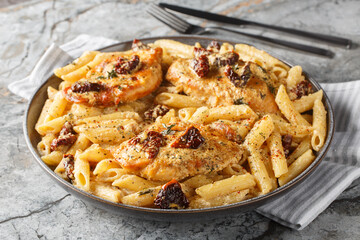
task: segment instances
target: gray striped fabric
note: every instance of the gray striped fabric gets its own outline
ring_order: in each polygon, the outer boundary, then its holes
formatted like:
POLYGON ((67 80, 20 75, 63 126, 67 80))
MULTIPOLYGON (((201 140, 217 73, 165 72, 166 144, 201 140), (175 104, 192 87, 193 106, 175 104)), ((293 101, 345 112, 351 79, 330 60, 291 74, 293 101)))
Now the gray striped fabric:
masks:
POLYGON ((304 228, 338 197, 354 180, 360 177, 360 149, 359 145, 360 139, 360 119, 358 107, 360 103, 360 81, 354 81, 353 82, 326 84, 321 84, 330 99, 334 109, 335 114, 336 130, 333 141, 325 159, 313 173, 299 185, 280 198, 257 209, 257 212, 283 225, 300 230, 304 228))
MULTIPOLYGON (((352 183, 356 179, 360 177, 360 150, 359 146, 360 138, 360 112, 358 109, 360 102, 360 80, 346 83, 321 84, 331 101, 335 112, 336 128, 334 139, 325 159, 312 174, 297 186, 280 198, 257 209, 257 212, 281 224, 291 228, 300 230, 305 227, 314 219, 352 183)), ((80 35, 79 37, 70 42, 58 47, 52 44, 37 64, 30 76, 24 79, 13 83, 8 86, 10 91, 24 98, 29 99, 36 88, 42 83, 51 75, 54 68, 65 65, 86 50, 93 50, 116 43, 117 41, 100 37, 94 37, 86 35, 80 35)))

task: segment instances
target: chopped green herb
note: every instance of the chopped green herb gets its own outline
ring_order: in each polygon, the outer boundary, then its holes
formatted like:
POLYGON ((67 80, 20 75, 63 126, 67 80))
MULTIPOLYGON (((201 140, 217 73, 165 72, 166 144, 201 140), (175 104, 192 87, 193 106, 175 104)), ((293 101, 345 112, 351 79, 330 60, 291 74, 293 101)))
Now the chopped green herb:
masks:
POLYGON ((103 76, 100 76, 96 77, 96 79, 105 79, 105 77, 103 76))
POLYGON ((161 132, 162 135, 171 135, 175 134, 175 131, 171 130, 175 125, 176 124, 169 125, 171 126, 166 126, 166 124, 161 124, 167 129, 161 132))
POLYGON ((262 93, 261 91, 260 94, 261 99, 264 99, 266 96, 266 94, 262 93))
POLYGON ((118 89, 121 90, 124 88, 122 86, 118 86, 118 89))
POLYGON ((260 69, 263 73, 267 73, 267 71, 262 67, 258 65, 258 69, 259 67, 260 69))
POLYGON ((240 105, 244 104, 248 105, 248 103, 244 102, 243 98, 239 98, 239 99, 234 100, 234 104, 236 105, 240 105))
POLYGON ((275 87, 269 84, 268 85, 269 91, 273 94, 275 94, 275 87))
POLYGON ((111 71, 106 73, 108 73, 108 77, 107 78, 109 79, 118 77, 118 76, 115 70, 114 69, 111 71))
POLYGON ((145 189, 147 190, 140 191, 138 194, 139 196, 144 195, 150 193, 154 192, 153 191, 153 189, 145 189))

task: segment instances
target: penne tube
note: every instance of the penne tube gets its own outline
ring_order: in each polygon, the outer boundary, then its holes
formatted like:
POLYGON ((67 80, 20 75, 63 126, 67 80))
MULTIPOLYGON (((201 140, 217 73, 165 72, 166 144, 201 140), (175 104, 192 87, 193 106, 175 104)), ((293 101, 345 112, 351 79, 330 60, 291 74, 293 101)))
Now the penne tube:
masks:
POLYGON ((220 196, 229 194, 233 192, 239 191, 250 188, 254 187, 256 184, 254 178, 251 174, 247 173, 242 175, 233 176, 229 178, 217 181, 213 183, 205 185, 200 187, 195 190, 198 195, 205 199, 211 199, 220 196))
POLYGON ((270 159, 271 159, 272 167, 275 177, 278 178, 282 175, 288 171, 287 162, 285 157, 284 150, 282 145, 282 141, 280 133, 278 130, 274 130, 267 140, 267 145, 269 149, 271 154, 270 159))
POLYGON ((245 189, 245 190, 236 191, 228 194, 226 195, 216 197, 212 199, 205 199, 200 197, 196 198, 191 201, 190 202, 190 208, 196 209, 197 208, 206 208, 220 206, 235 203, 240 202, 246 199, 249 194, 249 189, 245 189))
POLYGON ((38 144, 37 147, 37 149, 41 156, 47 155, 51 153, 51 145, 52 141, 57 137, 54 134, 50 133, 48 134, 46 134, 38 144))
POLYGON ((90 107, 82 104, 73 104, 71 107, 70 112, 75 118, 81 120, 81 119, 96 116, 98 116, 102 114, 102 109, 94 107, 90 107))
POLYGON ((296 88, 297 84, 298 84, 302 81, 304 81, 304 77, 302 74, 302 70, 301 66, 294 66, 289 70, 288 75, 286 79, 287 87, 288 92, 292 91, 290 90, 296 88))
POLYGON ((313 113, 313 127, 314 129, 313 134, 311 140, 311 144, 313 148, 315 151, 319 151, 324 144, 325 143, 326 131, 326 111, 324 106, 321 101, 322 100, 317 100, 314 102, 313 113))
POLYGON ((233 106, 219 107, 214 108, 208 109, 210 108, 204 107, 198 108, 198 109, 192 116, 189 120, 191 122, 206 124, 207 124, 220 119, 222 120, 226 120, 235 121, 250 118, 257 118, 257 114, 247 105, 231 105, 233 106))
POLYGON ((44 124, 45 123, 54 119, 58 118, 62 116, 67 105, 67 102, 61 91, 58 91, 55 95, 53 100, 47 111, 47 114, 44 120, 44 124))
POLYGON ((113 157, 109 150, 104 149, 102 148, 97 144, 92 144, 91 146, 84 151, 80 153, 78 153, 78 158, 85 159, 90 162, 97 162, 97 163, 104 159, 110 158, 114 158, 113 157))
POLYGON ((44 161, 47 165, 52 166, 57 166, 61 161, 63 157, 63 152, 59 151, 54 151, 50 153, 41 157, 42 161, 44 161))
POLYGON ((44 135, 51 133, 55 134, 59 133, 61 129, 67 120, 67 116, 65 115, 60 117, 59 117, 52 120, 44 123, 40 125, 37 128, 37 132, 38 130, 39 134, 44 135))
MULTIPOLYGON (((98 124, 101 122, 101 126, 106 126, 106 122, 103 121, 108 120, 116 120, 129 119, 133 119, 138 122, 141 122, 142 120, 138 113, 134 112, 116 112, 114 113, 90 117, 80 119, 76 121, 76 124, 89 124, 93 123, 98 124)), ((119 121, 117 122, 121 123, 124 121, 119 121)))
POLYGON ((98 175, 112 168, 120 168, 120 166, 117 161, 116 161, 113 159, 104 159, 97 163, 95 169, 93 170, 93 174, 96 175, 98 175))
POLYGON ((196 107, 200 107, 204 105, 202 102, 189 96, 179 94, 171 93, 165 93, 165 92, 157 95, 155 99, 155 102, 159 104, 165 105, 170 107, 179 108, 196 107))
POLYGON ((184 184, 192 188, 197 188, 204 185, 212 183, 213 181, 204 175, 197 175, 195 176, 190 178, 185 181, 184 184))
POLYGON ((288 165, 292 164, 295 160, 308 150, 311 148, 311 136, 308 136, 304 138, 296 148, 290 155, 287 160, 288 165))
POLYGON ((91 143, 87 137, 84 134, 80 133, 77 138, 77 139, 73 145, 70 148, 67 152, 67 154, 70 154, 75 155, 75 154, 77 150, 81 150, 83 151, 88 148, 91 144, 91 143))
POLYGON ((157 186, 153 183, 143 178, 139 177, 135 175, 122 175, 121 177, 115 180, 112 184, 114 186, 116 186, 122 189, 123 188, 133 191, 137 191, 136 192, 146 189, 151 188, 157 186))
POLYGON ((96 54, 96 55, 93 60, 92 60, 86 64, 75 70, 61 76, 61 78, 65 81, 73 83, 85 77, 87 73, 98 65, 105 60, 110 58, 114 58, 125 55, 124 53, 117 52, 115 53, 102 53, 96 54))
POLYGON ((121 168, 111 168, 107 170, 99 174, 98 173, 97 179, 98 181, 109 182, 113 182, 117 179, 121 177, 123 175, 128 173, 123 169, 121 168))
POLYGON ((265 115, 263 118, 256 122, 254 126, 246 137, 244 142, 244 146, 247 148, 250 153, 255 150, 259 149, 266 140, 274 130, 274 125, 272 119, 270 115, 265 115))
POLYGON ((161 186, 157 186, 157 187, 146 189, 123 197, 121 200, 122 203, 135 206, 139 206, 143 207, 148 206, 153 206, 154 204, 154 200, 156 197, 158 193, 161 188, 161 186))
POLYGON ((281 85, 278 90, 275 100, 282 114, 288 119, 291 124, 295 125, 299 125, 310 126, 310 125, 301 115, 295 108, 288 95, 286 92, 284 85, 281 85))
POLYGON ((158 46, 164 49, 170 55, 172 55, 183 58, 192 58, 193 56, 194 46, 191 46, 177 41, 166 39, 162 39, 154 42, 154 46, 158 46))
POLYGON ((257 185, 261 193, 261 194, 265 194, 271 191, 273 187, 272 183, 265 165, 262 159, 262 157, 259 151, 258 150, 254 150, 248 158, 248 162, 250 169, 252 175, 253 175, 257 185))
POLYGON ((89 191, 90 189, 90 166, 88 161, 84 158, 79 157, 79 154, 83 153, 80 151, 82 150, 78 150, 75 155, 74 168, 74 176, 75 180, 74 181, 74 185, 81 189, 85 191, 89 191))
POLYGON ((101 198, 114 202, 118 203, 124 195, 121 190, 115 188, 110 185, 105 183, 93 182, 92 181, 91 191, 93 194, 101 198))
POLYGON ((312 94, 306 95, 308 96, 303 96, 299 99, 293 101, 293 104, 296 110, 297 111, 301 113, 308 111, 312 109, 313 109, 314 104, 315 100, 321 100, 323 96, 323 91, 321 90, 318 91, 312 94))
POLYGON ((85 51, 80 57, 76 59, 71 63, 63 67, 55 69, 54 72, 55 75, 60 78, 64 75, 68 74, 78 69, 93 60, 96 55, 100 53, 97 51, 85 51))
POLYGON ((302 155, 292 163, 289 167, 288 172, 283 175, 279 178, 278 179, 279 185, 282 186, 284 185, 293 179, 306 169, 312 162, 315 158, 315 156, 312 151, 313 150, 309 149, 302 155))
POLYGON ((197 108, 193 107, 189 107, 191 108, 183 108, 178 111, 178 115, 180 120, 185 122, 189 120, 194 113, 196 112, 197 108))

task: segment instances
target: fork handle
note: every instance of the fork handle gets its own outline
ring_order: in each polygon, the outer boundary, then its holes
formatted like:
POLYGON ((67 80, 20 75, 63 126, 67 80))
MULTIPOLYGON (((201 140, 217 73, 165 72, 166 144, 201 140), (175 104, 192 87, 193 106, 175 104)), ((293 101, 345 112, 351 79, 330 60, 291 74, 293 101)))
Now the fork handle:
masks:
POLYGON ((302 51, 311 53, 327 57, 332 58, 334 57, 334 53, 332 51, 321 48, 311 46, 298 43, 291 42, 283 40, 271 38, 266 37, 252 34, 238 31, 230 29, 219 27, 209 27, 207 28, 213 29, 230 32, 233 33, 238 34, 249 37, 264 41, 273 43, 275 44, 284 46, 302 51))
POLYGON ((268 25, 269 24, 264 24, 256 22, 248 22, 247 26, 248 25, 254 26, 271 29, 284 32, 291 34, 300 36, 301 37, 310 38, 321 41, 341 46, 350 49, 352 46, 352 41, 349 39, 323 34, 294 29, 284 27, 268 25))

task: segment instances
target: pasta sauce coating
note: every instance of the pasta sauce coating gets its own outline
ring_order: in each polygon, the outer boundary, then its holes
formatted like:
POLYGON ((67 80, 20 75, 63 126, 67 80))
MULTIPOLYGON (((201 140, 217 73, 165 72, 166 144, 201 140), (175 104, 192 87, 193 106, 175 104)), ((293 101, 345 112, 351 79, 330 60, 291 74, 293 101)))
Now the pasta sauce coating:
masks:
POLYGON ((37 147, 44 162, 53 167, 56 173, 79 188, 111 201, 137 206, 167 209, 199 208, 212 207, 239 202, 271 191, 293 179, 315 159, 314 152, 320 150, 326 136, 326 111, 322 101, 322 91, 315 93, 311 84, 302 73, 301 67, 285 68, 274 58, 264 52, 245 45, 233 46, 212 41, 207 47, 186 45, 170 40, 162 40, 158 43, 146 45, 135 39, 130 51, 109 53, 87 52, 72 64, 56 70, 56 75, 66 80, 59 90, 49 89, 50 98, 45 105, 36 128, 43 136, 37 147), (78 80, 72 76, 83 76, 78 80), (282 67, 281 75, 277 72, 282 67))

